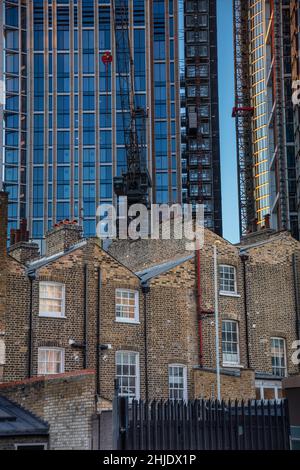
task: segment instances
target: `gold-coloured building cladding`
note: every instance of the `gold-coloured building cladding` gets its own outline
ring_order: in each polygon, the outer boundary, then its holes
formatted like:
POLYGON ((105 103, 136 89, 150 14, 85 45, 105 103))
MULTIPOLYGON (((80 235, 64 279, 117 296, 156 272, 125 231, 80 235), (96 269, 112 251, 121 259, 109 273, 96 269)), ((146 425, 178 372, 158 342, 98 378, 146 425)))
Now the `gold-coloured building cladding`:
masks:
POLYGON ((250 231, 257 230, 269 225, 276 230, 283 229, 290 230, 295 238, 299 238, 298 224, 295 163, 292 108, 291 59, 291 39, 290 2, 262 0, 250 0, 246 2, 235 0, 235 11, 243 13, 235 15, 235 45, 236 73, 236 108, 240 106, 239 102, 246 99, 249 112, 239 127, 241 118, 237 119, 238 151, 238 158, 240 182, 241 233, 245 234, 250 231), (246 182, 252 180, 252 187, 246 182))

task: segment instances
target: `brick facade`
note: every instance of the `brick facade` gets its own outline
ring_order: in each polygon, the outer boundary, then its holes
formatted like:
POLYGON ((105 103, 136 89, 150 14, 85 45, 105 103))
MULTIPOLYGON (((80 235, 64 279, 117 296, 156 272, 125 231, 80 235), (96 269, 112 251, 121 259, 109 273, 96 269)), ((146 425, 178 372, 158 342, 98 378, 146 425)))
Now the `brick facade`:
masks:
POLYGON ((66 251, 69 247, 74 245, 81 239, 82 235, 82 228, 75 223, 70 223, 66 221, 61 222, 46 234, 46 256, 50 256, 55 253, 62 252, 66 251))
MULTIPOLYGON (((16 437, 4 438, 0 438, 0 451, 2 450, 6 450, 11 451, 16 450, 20 445, 26 446, 35 445, 40 446, 40 445, 44 447, 44 450, 49 450, 49 446, 48 437, 43 436, 39 437, 31 436, 27 436, 29 437, 16 437)), ((38 450, 43 450, 42 448, 38 450)))
POLYGON ((5 361, 5 338, 4 340, 5 326, 6 299, 7 265, 6 240, 7 234, 6 229, 7 231, 8 204, 8 195, 6 192, 0 191, 0 381, 2 380, 3 372, 3 368, 5 361))
MULTIPOLYGON (((64 374, 56 376, 44 377, 39 377, 18 382, 6 383, 0 384, 0 394, 31 412, 49 424, 50 429, 49 434, 49 449, 54 450, 86 450, 91 449, 92 437, 92 419, 95 412, 95 372, 86 370, 75 373, 64 374)), ((14 439, 0 440, 0 449, 14 448, 14 444, 24 442, 28 443, 29 438, 19 439, 14 439)), ((47 442, 47 437, 43 440, 40 438, 32 439, 31 437, 30 442, 47 442)))
MULTIPOLYGON (((210 398, 212 386, 211 372, 199 372, 199 321, 196 302, 197 286, 196 260, 186 248, 184 240, 147 241, 141 240, 135 242, 119 241, 112 244, 108 253, 103 250, 97 239, 81 240, 79 228, 71 224, 63 224, 47 234, 48 256, 25 266, 8 256, 8 281, 5 338, 6 348, 5 381, 25 379, 29 373, 29 339, 31 335, 31 375, 37 375, 38 349, 42 347, 55 347, 64 349, 64 371, 68 372, 89 368, 96 369, 97 394, 110 402, 113 397, 116 368, 115 359, 117 351, 130 351, 139 353, 140 385, 140 397, 169 398, 168 368, 171 364, 186 366, 189 397, 194 398, 202 389, 210 398), (65 284, 65 316, 61 318, 47 318, 39 315, 39 284, 42 280, 65 284), (116 322, 115 291, 120 288, 137 291, 139 299, 139 317, 136 323, 116 322), (160 270, 144 282, 142 273, 134 273, 171 260, 169 267, 160 270), (30 316, 32 316, 32 331, 30 336, 30 316)), ((231 385, 224 365, 224 396, 234 399, 239 396, 254 396, 253 380, 248 378, 255 372, 280 382, 280 378, 273 377, 270 346, 271 336, 285 338, 288 374, 296 373, 299 369, 291 361, 293 343, 297 338, 296 324, 297 312, 293 258, 300 249, 300 244, 285 232, 271 233, 237 247, 205 229, 205 244, 200 253, 200 280, 203 338, 203 365, 207 371, 215 368, 214 282, 213 245, 217 243, 218 263, 235 267, 237 291, 234 295, 219 295, 220 323, 219 327, 220 355, 222 362, 222 320, 238 321, 239 341, 239 364, 232 369, 243 373, 233 376, 231 385), (247 253, 248 261, 243 261, 240 253, 247 253)))
POLYGON ((40 256, 39 249, 39 245, 35 243, 26 242, 24 241, 20 241, 12 246, 9 250, 9 254, 15 259, 21 263, 23 264, 27 264, 29 262, 39 258, 40 256))
MULTIPOLYGON (((245 369, 235 373, 231 373, 223 371, 220 377, 220 381, 221 395, 223 400, 233 399, 233 397, 238 400, 247 400, 255 398, 255 376, 254 371, 245 369)), ((195 383, 194 396, 197 398, 217 398, 217 387, 216 374, 214 370, 211 371, 203 369, 199 369, 194 372, 195 377, 194 379, 195 383)))
MULTIPOLYGON (((246 248, 250 259, 246 263, 246 269, 248 282, 247 286, 249 325, 249 347, 251 351, 250 368, 272 374, 270 347, 270 340, 273 337, 285 338, 287 351, 288 370, 290 374, 296 374, 300 369, 290 361, 294 350, 292 346, 297 339, 297 306, 295 301, 298 287, 295 282, 293 256, 299 252, 300 244, 286 232, 281 232, 264 244, 256 246, 250 245, 246 248)), ((297 272, 300 266, 296 266, 297 272)))

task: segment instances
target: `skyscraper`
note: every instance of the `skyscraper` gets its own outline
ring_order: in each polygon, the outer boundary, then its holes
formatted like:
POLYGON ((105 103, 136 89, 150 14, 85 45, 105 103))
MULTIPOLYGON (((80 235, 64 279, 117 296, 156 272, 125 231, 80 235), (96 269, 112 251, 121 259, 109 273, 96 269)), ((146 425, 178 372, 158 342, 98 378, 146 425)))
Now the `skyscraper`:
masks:
MULTIPOLYGON (((42 239, 45 232, 58 221, 64 219, 80 219, 87 236, 95 234, 96 206, 114 201, 113 178, 126 168, 126 161, 119 81, 115 61, 116 55, 111 0, 5 0, 0 3, 0 52, 4 59, 4 69, 0 68, 0 74, 6 85, 5 105, 1 111, 4 115, 4 139, 0 154, 3 177, 10 197, 9 214, 9 228, 18 227, 21 218, 27 218, 32 239, 42 239), (108 51, 112 57, 112 63, 107 63, 103 58, 108 51)), ((162 203, 181 202, 180 95, 178 33, 178 0, 123 0, 129 19, 129 31, 134 63, 136 102, 147 112, 146 133, 147 161, 153 184, 151 197, 153 202, 162 203)))
POLYGON ((291 17, 292 58, 292 83, 294 95, 293 97, 294 113, 294 131, 295 151, 297 188, 297 206, 299 229, 300 233, 300 28, 300 9, 298 0, 292 0, 290 5, 291 17))
POLYGON ((205 211, 205 225, 222 236, 221 180, 220 170, 219 117, 218 88, 217 22, 216 0, 189 0, 184 3, 184 63, 181 68, 182 72, 182 123, 183 197, 183 201, 195 204, 203 203, 205 211))
POLYGON ((299 239, 298 224, 296 180, 295 153, 295 146, 293 122, 292 88, 291 69, 291 35, 290 0, 284 1, 266 1, 266 33, 265 37, 266 49, 266 76, 268 139, 268 154, 270 174, 270 204, 271 226, 276 229, 288 228, 295 237, 299 239))
POLYGON ((240 179, 241 232, 245 234, 248 230, 255 230, 268 225, 268 215, 273 229, 290 229, 292 234, 298 238, 298 224, 296 208, 296 182, 292 109, 290 7, 290 0, 234 0, 235 33, 236 87, 236 100, 234 114, 237 119, 238 152, 240 179), (243 142, 243 147, 238 143, 243 142))

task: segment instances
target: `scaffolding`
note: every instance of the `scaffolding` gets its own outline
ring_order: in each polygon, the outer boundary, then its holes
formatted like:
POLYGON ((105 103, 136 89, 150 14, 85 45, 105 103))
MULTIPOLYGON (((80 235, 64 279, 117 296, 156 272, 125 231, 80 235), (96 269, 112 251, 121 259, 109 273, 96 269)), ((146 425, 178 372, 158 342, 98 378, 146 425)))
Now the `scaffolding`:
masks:
POLYGON ((286 126, 285 119, 285 113, 284 111, 287 106, 284 101, 283 90, 284 72, 282 68, 282 61, 283 55, 282 51, 283 47, 283 34, 282 36, 283 21, 281 7, 282 9, 281 1, 275 0, 271 3, 273 7, 272 32, 272 43, 274 67, 274 82, 273 86, 274 90, 275 115, 276 137, 276 143, 278 167, 278 187, 280 206, 279 218, 280 216, 279 228, 287 230, 289 228, 288 217, 289 208, 288 199, 288 182, 287 167, 285 155, 285 142, 284 127, 286 126))
POLYGON ((245 235, 252 229, 255 219, 255 204, 253 174, 252 143, 252 118, 254 109, 251 105, 250 80, 249 47, 249 25, 248 18, 249 4, 248 0, 233 0, 234 36, 235 81, 235 104, 232 115, 236 120, 237 154, 238 179, 239 183, 239 200, 240 222, 240 236, 245 235))

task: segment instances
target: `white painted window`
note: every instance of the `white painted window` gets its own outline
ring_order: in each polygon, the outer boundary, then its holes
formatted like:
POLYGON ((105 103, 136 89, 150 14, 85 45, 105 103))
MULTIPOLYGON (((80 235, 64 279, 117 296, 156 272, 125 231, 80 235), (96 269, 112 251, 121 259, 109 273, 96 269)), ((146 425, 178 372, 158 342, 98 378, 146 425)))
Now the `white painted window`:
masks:
POLYGON ((120 322, 135 323, 139 321, 139 295, 138 291, 123 289, 117 289, 115 298, 116 312, 116 320, 120 322))
POLYGON ((55 282, 39 282, 39 316, 52 317, 56 318, 60 318, 65 316, 65 285, 55 282))
POLYGON ((223 294, 236 294, 237 292, 236 277, 236 268, 233 266, 225 265, 221 265, 219 266, 220 288, 220 293, 223 294))
POLYGON ((222 347, 223 361, 223 365, 239 365, 239 341, 238 326, 238 322, 229 320, 223 320, 222 323, 222 347))
POLYGON ((127 351, 116 351, 116 379, 118 380, 119 390, 120 395, 127 396, 130 400, 135 399, 139 399, 140 395, 140 383, 139 360, 139 353, 135 352, 127 351))
POLYGON ((256 399, 261 400, 278 400, 282 399, 282 386, 280 381, 257 380, 255 383, 256 391, 256 399))
POLYGON ((286 376, 286 349, 285 340, 282 338, 277 337, 273 337, 272 339, 271 337, 271 351, 272 369, 272 373, 277 376, 284 377, 286 376))
POLYGON ((64 372, 64 349, 58 348, 48 348, 38 348, 38 375, 58 374, 64 372))
POLYGON ((187 390, 187 367, 183 365, 177 364, 169 364, 169 398, 172 400, 187 400, 188 395, 187 390))

